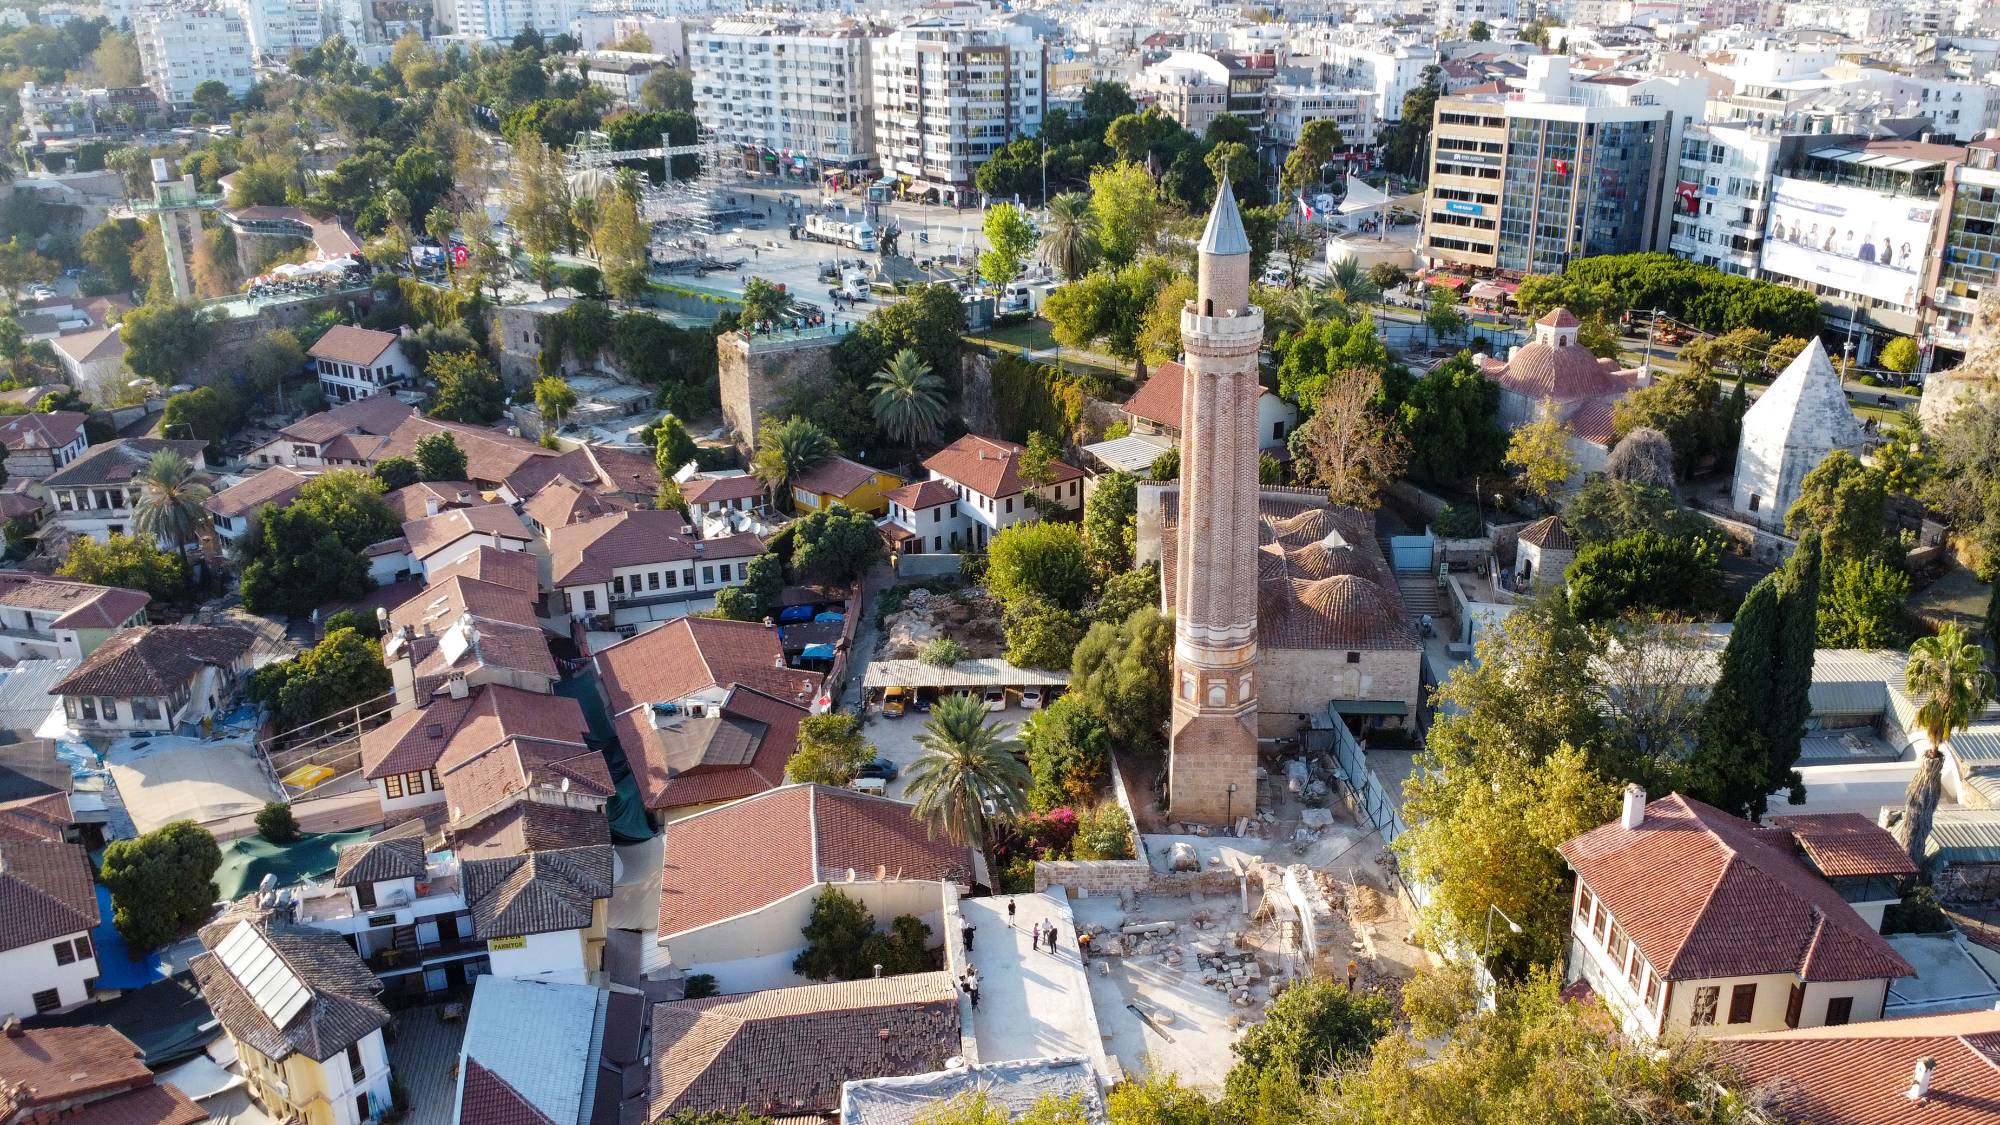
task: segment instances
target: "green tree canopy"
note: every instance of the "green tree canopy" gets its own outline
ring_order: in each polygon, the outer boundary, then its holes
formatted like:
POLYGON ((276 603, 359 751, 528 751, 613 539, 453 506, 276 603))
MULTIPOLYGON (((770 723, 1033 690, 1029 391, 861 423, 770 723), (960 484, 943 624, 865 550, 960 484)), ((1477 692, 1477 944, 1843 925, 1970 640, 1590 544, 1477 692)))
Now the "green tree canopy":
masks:
POLYGON ((74 539, 65 558, 56 571, 58 575, 88 583, 142 590, 161 602, 180 597, 187 584, 187 565, 175 554, 161 549, 155 539, 112 534, 102 544, 84 535, 74 539))
POLYGON ((987 588, 1007 606, 1026 599, 1037 599, 1062 610, 1081 610, 1096 589, 1081 530, 1073 524, 1037 521, 1015 524, 1002 530, 988 546, 987 588))
POLYGON ((217 894, 212 878, 222 861, 219 847, 211 834, 190 820, 177 820, 134 839, 110 841, 104 849, 100 878, 112 894, 115 927, 133 951, 148 951, 180 937, 209 918, 217 894))
POLYGON ((857 580, 885 556, 879 530, 867 514, 837 503, 829 507, 816 509, 794 524, 792 565, 799 573, 819 582, 844 583, 857 580))
POLYGON ((1238 1059, 1227 1077, 1224 1103, 1241 1119, 1255 1118, 1265 1080, 1273 1076, 1293 1080, 1328 1074, 1339 1065, 1365 1052, 1391 1030, 1392 1007, 1387 997, 1377 992, 1352 990, 1330 978, 1319 975, 1295 983, 1269 1005, 1264 1022, 1253 1026, 1231 1047, 1238 1059))
POLYGON ((497 421, 505 412, 505 389, 497 372, 489 362, 475 352, 449 352, 431 355, 425 372, 437 385, 428 411, 432 418, 485 425, 497 421))
POLYGON ((459 481, 467 479, 468 465, 466 455, 450 431, 439 431, 420 438, 412 449, 424 481, 459 481))
POLYGON ((1636 609, 1681 615, 1696 615, 1714 607, 1721 585, 1720 555, 1713 541, 1694 537, 1672 537, 1649 531, 1605 543, 1584 546, 1564 575, 1576 617, 1586 621, 1606 621, 1636 609))
POLYGON ((349 627, 330 631, 318 644, 291 659, 270 664, 255 671, 249 682, 250 697, 271 707, 281 730, 291 730, 361 705, 374 704, 370 711, 384 708, 383 698, 393 685, 378 642, 349 627))
POLYGON ((796 750, 786 765, 786 777, 789 782, 844 786, 854 779, 856 772, 875 757, 875 748, 862 736, 857 718, 853 714, 831 713, 809 716, 801 722, 796 750))
POLYGON ((1032 716, 1023 729, 1023 740, 1033 781, 1027 799, 1031 809, 1039 813, 1060 806, 1082 807, 1092 802, 1109 777, 1110 728, 1088 701, 1066 694, 1032 716))

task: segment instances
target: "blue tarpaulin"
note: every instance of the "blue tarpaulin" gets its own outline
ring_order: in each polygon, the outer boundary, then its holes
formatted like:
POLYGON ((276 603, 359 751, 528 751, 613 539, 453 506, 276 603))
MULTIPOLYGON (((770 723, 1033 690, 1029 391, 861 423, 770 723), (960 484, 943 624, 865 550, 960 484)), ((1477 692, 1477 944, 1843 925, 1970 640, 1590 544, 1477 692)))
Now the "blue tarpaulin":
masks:
POLYGON ((816 622, 842 622, 845 618, 843 613, 836 611, 825 611, 820 613, 812 619, 816 622))
POLYGON ((835 653, 835 645, 823 643, 806 646, 799 655, 801 660, 819 660, 830 661, 834 659, 835 653))
POLYGON ((113 908, 109 889, 99 883, 95 889, 101 922, 90 931, 99 970, 97 981, 100 988, 126 990, 142 988, 164 978, 159 957, 150 953, 141 960, 133 961, 123 939, 113 923, 113 908))
POLYGON ((781 624, 805 623, 813 620, 813 607, 809 605, 785 607, 780 613, 777 621, 781 624))

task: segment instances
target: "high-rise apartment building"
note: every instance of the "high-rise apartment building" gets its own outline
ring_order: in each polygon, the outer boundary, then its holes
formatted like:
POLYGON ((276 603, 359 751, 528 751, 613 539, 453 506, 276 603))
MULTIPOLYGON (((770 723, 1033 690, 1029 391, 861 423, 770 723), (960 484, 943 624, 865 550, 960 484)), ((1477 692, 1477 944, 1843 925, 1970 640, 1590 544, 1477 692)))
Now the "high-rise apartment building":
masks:
POLYGON ((1961 356, 1969 345, 1972 322, 1982 296, 2000 273, 2000 140, 1981 140, 1967 146, 1965 162, 1952 167, 1944 201, 1945 229, 1934 294, 1936 315, 1927 344, 1961 356))
POLYGON ((723 20, 688 37, 697 118, 715 130, 719 141, 741 150, 746 169, 808 180, 831 172, 866 169, 873 161, 873 138, 869 117, 872 77, 869 64, 871 43, 866 26, 853 20, 818 23, 790 20, 723 20))
POLYGON ((250 46, 241 17, 212 9, 154 8, 135 16, 134 31, 144 76, 163 106, 191 107, 194 90, 205 81, 220 81, 233 96, 240 97, 254 84, 250 46))
POLYGON ((1044 45, 1029 27, 1020 24, 976 22, 938 15, 918 20, 875 42, 872 49, 875 146, 884 173, 908 182, 913 192, 933 191, 946 200, 968 202, 976 197, 975 172, 993 153, 1014 139, 1038 134, 1046 105, 1044 45))
POLYGON ((532 28, 547 37, 569 33, 572 17, 571 0, 453 0, 451 6, 453 30, 463 36, 510 40, 521 31, 532 28))
POLYGON ((237 0, 235 8, 247 32, 253 52, 258 57, 283 63, 295 52, 304 52, 318 45, 327 38, 330 22, 319 0, 237 0))
POLYGON ((1676 169, 1679 140, 1701 111, 1706 85, 1696 78, 1635 79, 1611 74, 1572 81, 1566 58, 1534 57, 1520 89, 1506 94, 1466 94, 1439 99, 1435 110, 1430 185, 1426 201, 1421 251, 1432 264, 1515 274, 1558 274, 1572 258, 1652 250, 1666 244, 1669 178, 1676 169))

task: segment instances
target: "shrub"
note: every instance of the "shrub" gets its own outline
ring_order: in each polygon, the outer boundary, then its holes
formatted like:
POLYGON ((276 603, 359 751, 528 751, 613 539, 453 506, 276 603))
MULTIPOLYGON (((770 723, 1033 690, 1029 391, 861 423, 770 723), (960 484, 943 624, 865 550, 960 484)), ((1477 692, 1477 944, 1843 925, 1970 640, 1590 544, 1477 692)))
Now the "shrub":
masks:
POLYGON ((1114 860, 1134 858, 1136 854, 1130 819, 1122 807, 1114 802, 1105 802, 1085 810, 1079 818, 1072 846, 1073 859, 1082 860, 1114 860))
POLYGON ((718 981, 712 974, 696 973, 685 978, 683 998, 690 1000, 708 998, 718 994, 718 981))
POLYGON ((256 814, 255 823, 260 835, 269 842, 280 844, 292 842, 300 837, 300 826, 289 804, 282 802, 274 801, 268 803, 256 814))
POLYGON ((928 642, 919 653, 919 659, 925 663, 940 667, 949 667, 968 658, 970 653, 960 642, 948 637, 941 637, 928 642))
POLYGON ((1432 530, 1439 536, 1445 538, 1478 538, 1485 534, 1484 520, 1476 508, 1458 504, 1446 504, 1432 522, 1432 530))

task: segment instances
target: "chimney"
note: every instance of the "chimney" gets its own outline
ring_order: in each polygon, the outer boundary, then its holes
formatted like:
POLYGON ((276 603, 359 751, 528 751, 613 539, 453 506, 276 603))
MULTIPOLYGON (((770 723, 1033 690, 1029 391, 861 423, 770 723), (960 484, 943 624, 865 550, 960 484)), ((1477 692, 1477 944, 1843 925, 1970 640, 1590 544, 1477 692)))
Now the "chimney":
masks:
POLYGON ((1628 783, 1624 790, 1622 815, 1621 820, 1623 827, 1629 830, 1636 830, 1642 826, 1647 802, 1646 792, 1643 787, 1635 783, 1628 783))
POLYGON ((472 501, 472 493, 468 490, 462 489, 457 492, 457 503, 462 506, 470 506, 472 501))
MULTIPOLYGON (((882 963, 875 963, 873 966, 873 974, 875 978, 879 979, 884 976, 884 967, 882 963)), ((886 1038, 888 1029, 884 1029, 882 1034, 886 1038)))
POLYGON ((389 632, 389 614, 386 607, 378 606, 375 612, 375 616, 378 635, 387 636, 389 632))
POLYGON ((0 1033, 4 1033, 6 1038, 19 1038, 23 1033, 22 1023, 18 1016, 10 1013, 5 1017, 4 1022, 0 1022, 0 1033))
POLYGON ((465 700, 468 696, 469 690, 465 676, 459 673, 455 673, 449 677, 448 682, 450 697, 455 700, 465 700))
POLYGON ((1912 1084, 1905 1094, 1906 1099, 1918 1102, 1926 1101, 1932 1084, 1937 1063, 1933 1057, 1926 1056, 1918 1059, 1914 1067, 1912 1084))
POLYGON ((786 667, 782 654, 774 657, 773 667, 780 669, 782 669, 786 667))

